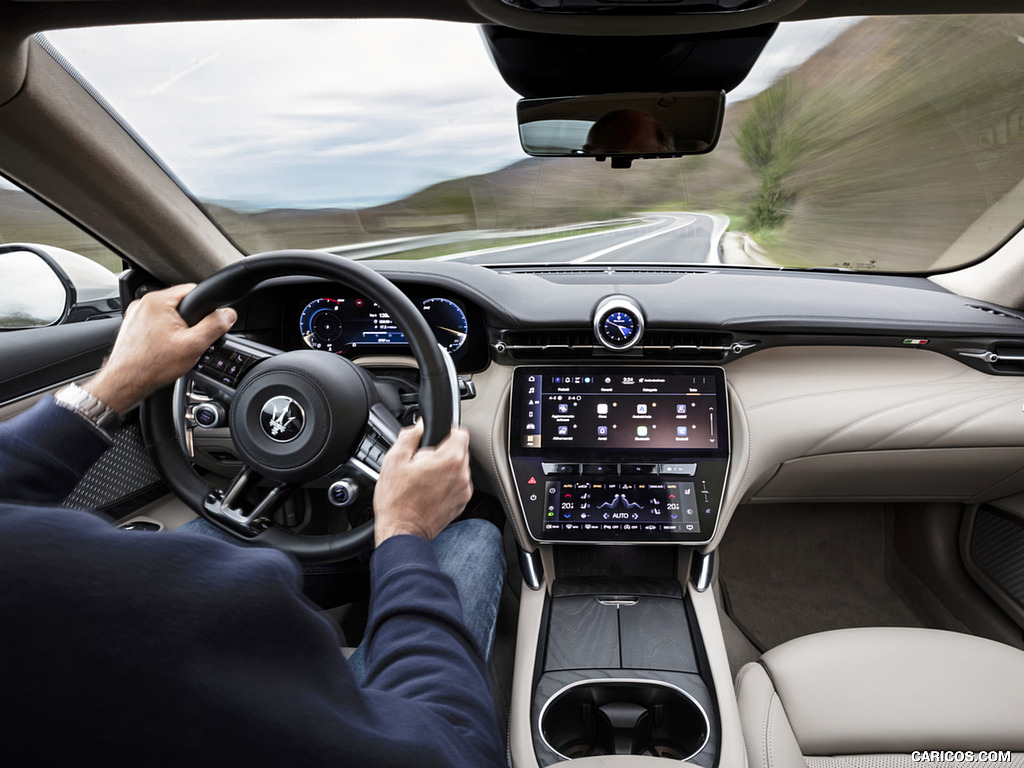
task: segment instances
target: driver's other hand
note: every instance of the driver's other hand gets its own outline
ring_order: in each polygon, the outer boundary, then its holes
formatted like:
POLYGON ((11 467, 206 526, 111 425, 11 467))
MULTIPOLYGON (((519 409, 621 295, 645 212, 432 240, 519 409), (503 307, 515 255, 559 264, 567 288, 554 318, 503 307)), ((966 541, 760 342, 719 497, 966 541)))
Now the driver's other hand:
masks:
POLYGON ((205 350, 232 327, 238 316, 232 308, 220 308, 204 318, 194 326, 189 327, 177 312, 178 303, 194 288, 196 284, 181 284, 163 290, 151 292, 129 305, 111 353, 99 372, 82 387, 88 391, 116 412, 124 414, 152 392, 174 381, 193 367, 205 350))
POLYGON ((413 534, 430 541, 460 514, 472 495, 469 465, 469 435, 466 429, 457 426, 437 447, 418 447, 424 431, 421 422, 403 429, 384 459, 374 496, 375 538, 378 546, 389 537, 402 534, 413 534))

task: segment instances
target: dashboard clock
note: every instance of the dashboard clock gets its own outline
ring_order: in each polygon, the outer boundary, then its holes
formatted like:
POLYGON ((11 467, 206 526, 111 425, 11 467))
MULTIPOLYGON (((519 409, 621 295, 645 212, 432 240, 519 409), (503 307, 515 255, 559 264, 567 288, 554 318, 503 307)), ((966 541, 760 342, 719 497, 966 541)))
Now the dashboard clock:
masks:
POLYGON ((633 316, 623 311, 615 311, 610 314, 603 320, 601 330, 605 338, 616 344, 624 344, 629 342, 636 333, 636 323, 633 316))
POLYGON ((621 351, 633 347, 640 339, 643 333, 644 325, 642 313, 632 300, 619 296, 605 299, 599 304, 594 317, 594 333, 601 344, 610 349, 621 351))

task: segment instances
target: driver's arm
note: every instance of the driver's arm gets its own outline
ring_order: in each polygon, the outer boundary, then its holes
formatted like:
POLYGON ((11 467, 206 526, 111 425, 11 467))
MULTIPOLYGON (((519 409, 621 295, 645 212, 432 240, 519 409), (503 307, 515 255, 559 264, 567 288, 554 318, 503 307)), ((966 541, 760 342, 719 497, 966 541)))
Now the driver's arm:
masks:
POLYGON ((376 550, 371 559, 371 604, 364 641, 367 666, 364 688, 369 698, 377 694, 395 696, 444 726, 416 734, 396 729, 423 758, 423 764, 434 764, 427 755, 448 754, 451 765, 492 766, 504 765, 502 741, 492 698, 489 674, 479 647, 465 626, 459 596, 452 580, 441 571, 430 541, 460 513, 472 494, 468 457, 469 434, 457 426, 438 447, 418 448, 424 429, 419 425, 402 431, 384 461, 374 497, 376 550))
POLYGON ((81 387, 122 416, 154 391, 176 380, 194 366, 204 351, 217 339, 229 330, 237 318, 235 311, 227 307, 216 310, 190 328, 177 312, 178 303, 194 288, 194 284, 182 284, 163 290, 149 293, 129 305, 110 356, 97 374, 81 387))
MULTIPOLYGON (((206 348, 229 329, 236 319, 234 310, 226 308, 215 311, 190 329, 175 311, 179 302, 195 286, 187 284, 151 293, 129 305, 110 356, 96 375, 81 385, 82 389, 119 414, 124 415, 147 395, 189 371, 206 348)), ((65 407, 60 407, 52 397, 45 397, 29 411, 0 425, 0 498, 36 502, 58 502, 69 493, 84 473, 109 445, 109 438, 80 415, 65 407)))

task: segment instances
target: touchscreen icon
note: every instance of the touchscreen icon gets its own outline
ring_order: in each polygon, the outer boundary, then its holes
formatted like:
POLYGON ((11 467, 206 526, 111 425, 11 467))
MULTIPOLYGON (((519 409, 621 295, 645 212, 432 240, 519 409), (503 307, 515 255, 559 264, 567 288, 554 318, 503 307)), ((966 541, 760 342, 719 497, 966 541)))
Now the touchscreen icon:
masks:
POLYGON ((677 426, 677 436, 682 437, 686 437, 688 433, 688 428, 685 426, 677 426))
POLYGON ((563 436, 567 435, 568 433, 568 427, 566 426, 559 426, 558 429, 558 435, 563 436))
POLYGON ((648 427, 645 425, 641 425, 637 427, 636 432, 638 437, 646 437, 648 434, 648 427))
POLYGON ((646 414, 648 410, 647 404, 638 404, 636 407, 637 414, 646 414))
POLYGON ((609 408, 607 403, 598 403, 596 407, 598 415, 604 415, 608 414, 609 408))
POLYGON ((687 406, 684 404, 677 404, 676 409, 676 413, 679 415, 686 415, 687 410, 687 406))
POLYGON ((568 404, 562 403, 558 405, 558 413, 563 414, 567 413, 568 411, 568 404))
POLYGON ((608 426, 598 426, 597 431, 598 436, 607 436, 608 432, 608 426))

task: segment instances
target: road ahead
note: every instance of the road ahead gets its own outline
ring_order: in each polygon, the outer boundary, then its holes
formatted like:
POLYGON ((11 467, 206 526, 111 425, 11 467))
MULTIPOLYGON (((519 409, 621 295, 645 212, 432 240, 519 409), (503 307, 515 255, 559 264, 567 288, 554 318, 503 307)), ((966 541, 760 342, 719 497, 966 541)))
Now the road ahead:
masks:
POLYGON ((574 264, 627 262, 642 263, 719 263, 719 242, 729 221, 725 217, 681 212, 651 214, 644 217, 640 224, 604 232, 591 232, 542 242, 476 251, 448 256, 440 259, 480 264, 519 263, 570 263, 574 264))

